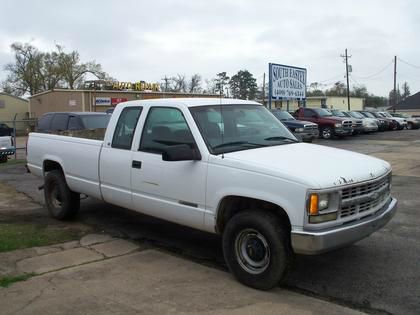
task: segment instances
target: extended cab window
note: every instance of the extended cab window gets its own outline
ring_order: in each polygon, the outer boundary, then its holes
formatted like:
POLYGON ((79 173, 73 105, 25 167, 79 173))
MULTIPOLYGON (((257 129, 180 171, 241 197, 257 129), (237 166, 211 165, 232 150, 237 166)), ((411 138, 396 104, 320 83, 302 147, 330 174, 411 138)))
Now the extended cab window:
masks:
POLYGON ((150 109, 143 131, 139 150, 149 152, 161 154, 166 148, 173 145, 186 144, 193 148, 195 147, 195 143, 193 137, 185 119, 181 111, 175 108, 163 107, 155 107, 150 109))
POLYGON ((115 148, 130 150, 132 145, 132 142, 138 120, 141 113, 142 109, 141 107, 125 107, 121 113, 116 126, 112 142, 112 147, 115 148))
POLYGON ((46 114, 39 119, 38 124, 38 131, 44 131, 48 130, 50 126, 51 120, 53 116, 52 114, 46 114))

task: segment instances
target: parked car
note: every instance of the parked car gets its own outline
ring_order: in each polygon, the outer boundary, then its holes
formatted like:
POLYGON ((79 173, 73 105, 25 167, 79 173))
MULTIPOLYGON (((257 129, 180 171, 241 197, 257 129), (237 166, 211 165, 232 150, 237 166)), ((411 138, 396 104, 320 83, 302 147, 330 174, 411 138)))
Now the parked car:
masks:
POLYGON ((397 117, 393 117, 389 112, 383 111, 381 112, 379 112, 379 114, 387 118, 395 120, 397 123, 397 129, 400 130, 407 128, 407 120, 403 118, 397 117))
POLYGON ((351 119, 353 124, 352 123, 353 133, 351 134, 356 135, 362 133, 364 130, 363 126, 363 122, 360 118, 358 119, 357 119, 353 117, 349 114, 343 111, 336 109, 329 109, 329 110, 334 116, 339 117, 351 119))
POLYGON ((54 112, 50 113, 46 113, 39 119, 38 123, 37 132, 46 133, 55 133, 61 131, 66 131, 92 129, 103 129, 107 127, 109 121, 111 116, 105 113, 91 112, 54 112))
POLYGON ((13 128, 10 128, 7 124, 3 123, 0 123, 0 137, 3 136, 13 136, 13 132, 14 132, 13 128))
POLYGON ((353 122, 351 119, 347 118, 333 116, 328 110, 321 108, 304 108, 302 107, 295 111, 294 116, 296 119, 309 121, 317 124, 320 131, 320 136, 325 139, 330 139, 336 136, 345 136, 353 134, 353 122))
POLYGON ((394 117, 396 117, 405 119, 407 122, 407 129, 419 129, 420 127, 420 119, 416 119, 416 118, 404 113, 400 113, 388 112, 394 117))
POLYGON ((308 121, 304 121, 296 120, 289 112, 278 109, 272 109, 271 111, 277 119, 278 119, 292 131, 297 137, 302 139, 302 141, 307 142, 311 142, 315 139, 318 138, 319 134, 318 125, 314 123, 308 121))
MULTIPOLYGON (((299 143, 293 134, 261 104, 246 100, 201 98, 140 100, 118 104, 108 124, 104 141, 37 133, 29 133, 27 164, 31 173, 42 178, 46 206, 52 217, 62 220, 74 217, 80 206, 80 193, 148 215, 200 230, 221 235, 223 252, 227 266, 241 283, 259 289, 271 289, 284 279, 295 254, 319 254, 347 246, 364 238, 386 225, 396 212, 398 201, 391 196, 391 165, 385 161, 359 153, 306 143, 299 143)), ((329 119, 342 126, 346 120, 329 119)), ((366 252, 366 259, 375 252, 366 252)), ((320 115, 332 115, 321 110, 320 115)))
POLYGON ((1 136, 0 139, 0 163, 4 163, 8 161, 8 156, 11 155, 15 154, 15 148, 12 143, 12 137, 10 136, 1 136))
POLYGON ((378 131, 378 124, 377 119, 368 117, 365 117, 362 113, 355 111, 349 111, 344 113, 353 117, 353 118, 362 120, 363 128, 363 132, 366 133, 374 132, 378 131))
POLYGON ((356 111, 359 113, 363 115, 364 117, 374 119, 376 122, 378 126, 378 131, 385 131, 390 130, 390 122, 387 120, 381 117, 382 118, 377 117, 370 112, 368 111, 356 111))
POLYGON ((388 130, 397 130, 398 128, 398 123, 395 119, 387 117, 383 115, 378 112, 371 111, 370 113, 374 116, 379 119, 383 119, 387 121, 388 123, 388 130))

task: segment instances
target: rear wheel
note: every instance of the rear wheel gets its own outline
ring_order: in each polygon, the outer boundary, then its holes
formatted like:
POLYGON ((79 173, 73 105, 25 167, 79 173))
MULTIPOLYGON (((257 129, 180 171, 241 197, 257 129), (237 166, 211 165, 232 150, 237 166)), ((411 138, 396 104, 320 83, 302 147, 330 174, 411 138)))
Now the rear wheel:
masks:
POLYGON ((257 289, 266 290, 270 289, 279 284, 283 279, 287 272, 293 256, 290 243, 290 232, 282 223, 278 217, 273 214, 261 211, 248 210, 237 214, 229 221, 223 234, 223 251, 226 262, 230 270, 237 280, 246 285, 257 289))
POLYGON ((51 216, 56 219, 61 220, 65 220, 73 218, 77 213, 80 207, 80 195, 70 190, 61 171, 55 170, 50 172, 45 176, 44 187, 44 192, 45 202, 48 210, 51 216))

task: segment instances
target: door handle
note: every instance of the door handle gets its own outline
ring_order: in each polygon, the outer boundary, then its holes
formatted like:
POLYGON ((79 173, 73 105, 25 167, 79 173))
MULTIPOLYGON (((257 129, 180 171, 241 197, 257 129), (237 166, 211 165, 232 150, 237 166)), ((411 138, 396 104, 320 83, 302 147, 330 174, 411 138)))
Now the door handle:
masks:
POLYGON ((134 168, 141 169, 142 163, 141 161, 133 160, 132 163, 132 168, 134 168))

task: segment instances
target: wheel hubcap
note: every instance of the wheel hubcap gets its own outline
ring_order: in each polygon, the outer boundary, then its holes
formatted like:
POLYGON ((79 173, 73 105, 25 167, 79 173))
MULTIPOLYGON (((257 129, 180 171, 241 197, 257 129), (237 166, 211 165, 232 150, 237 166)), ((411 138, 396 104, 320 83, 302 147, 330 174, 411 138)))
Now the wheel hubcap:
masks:
POLYGON ((239 263, 243 269, 252 274, 259 274, 266 270, 269 264, 270 258, 270 250, 267 242, 265 238, 262 234, 257 231, 253 229, 247 229, 240 232, 236 238, 235 243, 236 254, 239 263))
POLYGON ((62 203, 61 200, 62 200, 60 192, 58 188, 56 187, 54 187, 51 193, 51 203, 55 209, 61 208, 62 203))

